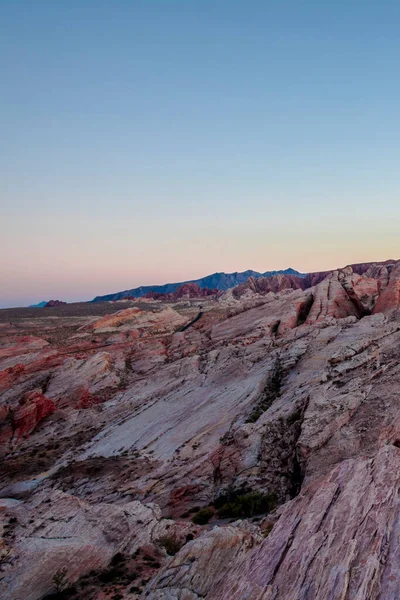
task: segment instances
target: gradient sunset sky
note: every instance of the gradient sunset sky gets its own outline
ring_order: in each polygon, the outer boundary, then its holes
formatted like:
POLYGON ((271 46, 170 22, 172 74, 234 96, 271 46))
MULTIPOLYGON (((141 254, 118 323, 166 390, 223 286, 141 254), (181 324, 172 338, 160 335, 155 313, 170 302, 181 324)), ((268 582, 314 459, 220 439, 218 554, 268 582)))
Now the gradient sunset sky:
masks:
POLYGON ((351 263, 400 258, 400 2, 382 0, 292 1, 213 0, 1 0, 0 11, 1 109, 0 113, 1 207, 0 236, 0 306, 21 306, 48 299, 79 300, 140 285, 197 278, 216 271, 268 270, 292 267, 302 271, 326 270, 351 263))

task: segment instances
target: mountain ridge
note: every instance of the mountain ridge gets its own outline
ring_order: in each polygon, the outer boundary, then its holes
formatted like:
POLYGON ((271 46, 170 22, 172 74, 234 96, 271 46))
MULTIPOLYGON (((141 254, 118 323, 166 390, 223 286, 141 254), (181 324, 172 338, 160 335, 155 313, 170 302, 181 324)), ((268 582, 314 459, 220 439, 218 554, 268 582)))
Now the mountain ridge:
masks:
POLYGON ((180 286, 191 283, 195 283, 202 289, 215 289, 219 291, 225 291, 240 284, 244 283, 251 277, 257 278, 264 277, 271 277, 277 275, 293 275, 302 278, 307 275, 288 267, 288 269, 280 270, 267 271, 263 273, 256 271, 250 269, 242 272, 224 273, 226 272, 217 272, 198 279, 194 279, 181 282, 169 283, 158 285, 140 286, 131 289, 109 294, 96 296, 91 302, 95 302, 115 300, 119 300, 131 296, 138 298, 142 297, 150 292, 154 292, 160 294, 170 294, 176 291, 180 286))
MULTIPOLYGON (((275 287, 278 289, 287 288, 298 288, 305 289, 317 284, 330 274, 339 269, 302 273, 290 267, 283 270, 267 271, 263 273, 256 271, 250 269, 242 272, 227 273, 223 272, 216 272, 199 279, 195 279, 182 282, 169 283, 158 285, 141 286, 127 290, 109 294, 96 296, 91 302, 114 301, 126 298, 135 299, 154 294, 160 295, 165 295, 174 294, 179 288, 188 284, 197 284, 199 288, 217 291, 223 291, 240 286, 245 286, 251 280, 276 278, 276 276, 280 276, 287 277, 287 281, 282 285, 280 281, 278 286, 272 285, 271 289, 275 287)), ((386 265, 394 263, 399 261, 390 259, 383 261, 367 262, 350 264, 343 268, 351 267, 355 273, 362 275, 371 265, 386 265)))

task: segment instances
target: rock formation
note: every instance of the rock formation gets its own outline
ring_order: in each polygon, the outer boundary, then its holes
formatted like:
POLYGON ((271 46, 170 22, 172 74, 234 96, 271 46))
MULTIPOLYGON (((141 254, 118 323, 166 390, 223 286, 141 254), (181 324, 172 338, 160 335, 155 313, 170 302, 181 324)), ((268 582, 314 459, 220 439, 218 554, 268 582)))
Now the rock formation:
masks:
POLYGON ((393 600, 400 597, 400 578, 398 570, 400 439, 400 261, 360 265, 300 278, 292 274, 250 279, 235 289, 201 298, 191 296, 192 285, 162 302, 138 302, 121 311, 117 303, 94 304, 81 315, 65 307, 13 317, 11 311, 0 311, 0 598, 40 600, 65 581, 64 598, 206 600, 393 600))
POLYGON ((66 302, 58 300, 51 300, 47 302, 44 307, 46 308, 53 307, 57 307, 68 304, 66 302))
POLYGON ((185 283, 177 288, 174 292, 168 293, 163 293, 150 291, 142 297, 157 300, 161 300, 165 302, 177 302, 182 299, 203 298, 207 298, 212 296, 216 297, 218 294, 218 289, 201 288, 195 283, 185 283))
POLYGON ((194 285, 201 289, 223 291, 246 282, 249 278, 268 277, 280 274, 287 275, 296 275, 301 277, 304 275, 290 268, 285 270, 275 271, 268 271, 264 273, 260 273, 256 271, 250 270, 243 272, 228 273, 220 272, 195 280, 177 283, 170 283, 162 285, 144 286, 107 295, 94 298, 93 302, 110 301, 114 301, 124 299, 130 297, 140 298, 148 295, 154 293, 158 295, 166 295, 174 293, 178 288, 188 285, 186 284, 194 285))

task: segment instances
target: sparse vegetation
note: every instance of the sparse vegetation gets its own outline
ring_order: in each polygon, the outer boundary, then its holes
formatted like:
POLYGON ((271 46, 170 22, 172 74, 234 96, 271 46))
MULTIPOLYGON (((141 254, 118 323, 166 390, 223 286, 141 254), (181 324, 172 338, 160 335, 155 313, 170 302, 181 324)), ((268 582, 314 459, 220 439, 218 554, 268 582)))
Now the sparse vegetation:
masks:
POLYGON ((268 381, 261 395, 257 404, 247 418, 246 423, 255 423, 260 417, 273 403, 280 395, 283 375, 282 369, 279 362, 277 360, 274 371, 268 381))
POLYGON ((166 551, 168 555, 175 555, 179 551, 182 546, 182 542, 180 540, 177 536, 173 534, 168 534, 170 535, 165 535, 158 539, 157 542, 159 546, 163 547, 166 551))
POLYGON ((65 567, 64 567, 57 570, 52 579, 55 588, 58 593, 62 592, 63 591, 69 586, 69 582, 67 576, 67 571, 65 567))
POLYGON ((215 506, 218 510, 218 514, 220 518, 249 518, 255 515, 268 513, 276 506, 276 498, 274 494, 264 494, 258 491, 245 493, 235 492, 231 492, 224 496, 219 497, 215 503, 215 506))
POLYGON ((209 508, 204 508, 200 510, 199 511, 199 512, 193 516, 192 521, 195 524, 199 525, 203 525, 207 524, 214 514, 213 510, 209 508))

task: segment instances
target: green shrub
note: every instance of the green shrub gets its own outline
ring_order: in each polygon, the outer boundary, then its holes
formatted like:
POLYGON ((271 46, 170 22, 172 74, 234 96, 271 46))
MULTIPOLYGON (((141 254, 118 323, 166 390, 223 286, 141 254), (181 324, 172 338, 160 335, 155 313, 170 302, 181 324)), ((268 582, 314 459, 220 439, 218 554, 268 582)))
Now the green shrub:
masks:
POLYGON ((199 525, 203 525, 207 524, 214 514, 214 512, 209 508, 204 508, 200 510, 199 511, 199 512, 193 516, 192 521, 195 524, 199 525))
POLYGON ((67 571, 65 567, 64 567, 57 570, 52 579, 54 587, 58 593, 63 591, 67 588, 69 584, 67 576, 67 571))
POLYGON ((269 512, 275 507, 276 499, 274 495, 272 494, 267 495, 260 492, 250 492, 245 494, 233 493, 223 498, 227 500, 223 504, 222 499, 215 505, 219 507, 218 514, 220 518, 248 518, 252 516, 269 512))
POLYGON ((158 539, 157 542, 159 545, 165 549, 168 555, 175 555, 180 549, 182 545, 181 541, 174 535, 165 535, 158 539))

